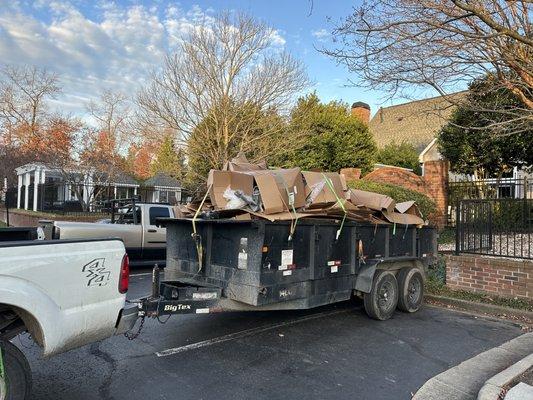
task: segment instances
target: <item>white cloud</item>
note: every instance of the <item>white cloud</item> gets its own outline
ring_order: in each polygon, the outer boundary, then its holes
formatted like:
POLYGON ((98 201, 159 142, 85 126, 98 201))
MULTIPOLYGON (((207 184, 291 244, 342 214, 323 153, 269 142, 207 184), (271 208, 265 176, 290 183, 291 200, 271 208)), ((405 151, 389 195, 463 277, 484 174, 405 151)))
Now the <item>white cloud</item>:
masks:
POLYGON ((321 29, 312 31, 311 33, 313 37, 314 37, 319 41, 325 41, 331 36, 330 32, 323 28, 321 29))
POLYGON ((57 0, 39 0, 29 8, 12 1, 0 0, 0 64, 29 64, 44 68, 59 74, 64 93, 52 104, 63 111, 85 116, 85 103, 104 89, 116 89, 133 96, 153 68, 160 66, 166 53, 176 41, 178 37, 209 17, 213 10, 204 11, 198 6, 193 6, 187 12, 175 6, 170 7, 133 5, 121 6, 110 0, 101 0, 87 13, 86 2, 57 0), (39 14, 47 17, 39 19, 32 15, 31 8, 39 10, 39 14), (85 4, 83 9, 79 4, 85 4))
POLYGON ((271 35, 271 40, 273 45, 276 46, 282 47, 286 44, 286 40, 285 39, 281 34, 279 30, 272 30, 271 35))

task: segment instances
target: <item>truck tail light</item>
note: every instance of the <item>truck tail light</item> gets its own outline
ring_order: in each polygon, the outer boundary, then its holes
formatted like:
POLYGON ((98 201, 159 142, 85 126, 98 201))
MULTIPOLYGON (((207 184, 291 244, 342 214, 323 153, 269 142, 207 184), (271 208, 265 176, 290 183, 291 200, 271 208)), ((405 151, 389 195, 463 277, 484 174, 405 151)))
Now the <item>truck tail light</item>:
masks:
POLYGON ((129 266, 129 258, 127 254, 125 254, 122 260, 120 273, 119 280, 119 286, 118 288, 120 293, 123 294, 127 292, 128 291, 129 283, 129 275, 130 271, 129 266))

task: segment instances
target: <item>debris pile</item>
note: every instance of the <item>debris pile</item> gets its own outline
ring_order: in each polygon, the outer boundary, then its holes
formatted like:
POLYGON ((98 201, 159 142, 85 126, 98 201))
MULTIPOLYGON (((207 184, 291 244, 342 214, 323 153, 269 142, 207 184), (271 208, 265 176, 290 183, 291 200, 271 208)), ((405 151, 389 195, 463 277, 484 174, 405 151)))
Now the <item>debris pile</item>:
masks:
POLYGON ((261 218, 273 221, 289 220, 294 221, 303 218, 322 218, 348 220, 378 224, 422 225, 426 224, 415 202, 411 201, 397 203, 388 196, 376 193, 353 189, 348 189, 343 175, 331 172, 320 172, 302 171, 298 168, 284 169, 268 169, 265 163, 256 164, 250 163, 244 156, 240 155, 225 165, 222 170, 210 170, 207 182, 207 192, 202 202, 180 206, 177 210, 177 216, 184 218, 204 219, 229 218, 241 220, 261 218))

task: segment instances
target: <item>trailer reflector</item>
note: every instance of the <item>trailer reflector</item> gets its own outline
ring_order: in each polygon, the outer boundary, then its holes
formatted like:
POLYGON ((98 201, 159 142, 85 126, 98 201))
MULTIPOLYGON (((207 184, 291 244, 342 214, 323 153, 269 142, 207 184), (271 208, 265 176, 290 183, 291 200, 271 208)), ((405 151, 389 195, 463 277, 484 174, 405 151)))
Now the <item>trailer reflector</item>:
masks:
POLYGON ((199 309, 196 309, 196 313, 200 314, 204 313, 208 313, 210 312, 209 308, 203 308, 199 309))

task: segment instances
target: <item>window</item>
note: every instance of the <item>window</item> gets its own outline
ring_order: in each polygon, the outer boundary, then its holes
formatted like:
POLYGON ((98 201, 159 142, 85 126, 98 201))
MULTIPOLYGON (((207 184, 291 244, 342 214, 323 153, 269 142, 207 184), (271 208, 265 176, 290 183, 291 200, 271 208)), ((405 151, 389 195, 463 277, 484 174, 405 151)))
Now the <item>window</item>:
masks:
POLYGON ((164 207, 150 207, 149 213, 150 225, 156 225, 156 219, 160 217, 170 217, 170 213, 168 208, 164 207))
POLYGON ((117 210, 117 214, 115 215, 115 219, 114 223, 121 224, 133 224, 136 222, 137 225, 142 223, 142 215, 141 208, 138 206, 135 207, 136 218, 134 220, 134 214, 131 206, 126 206, 117 210))

